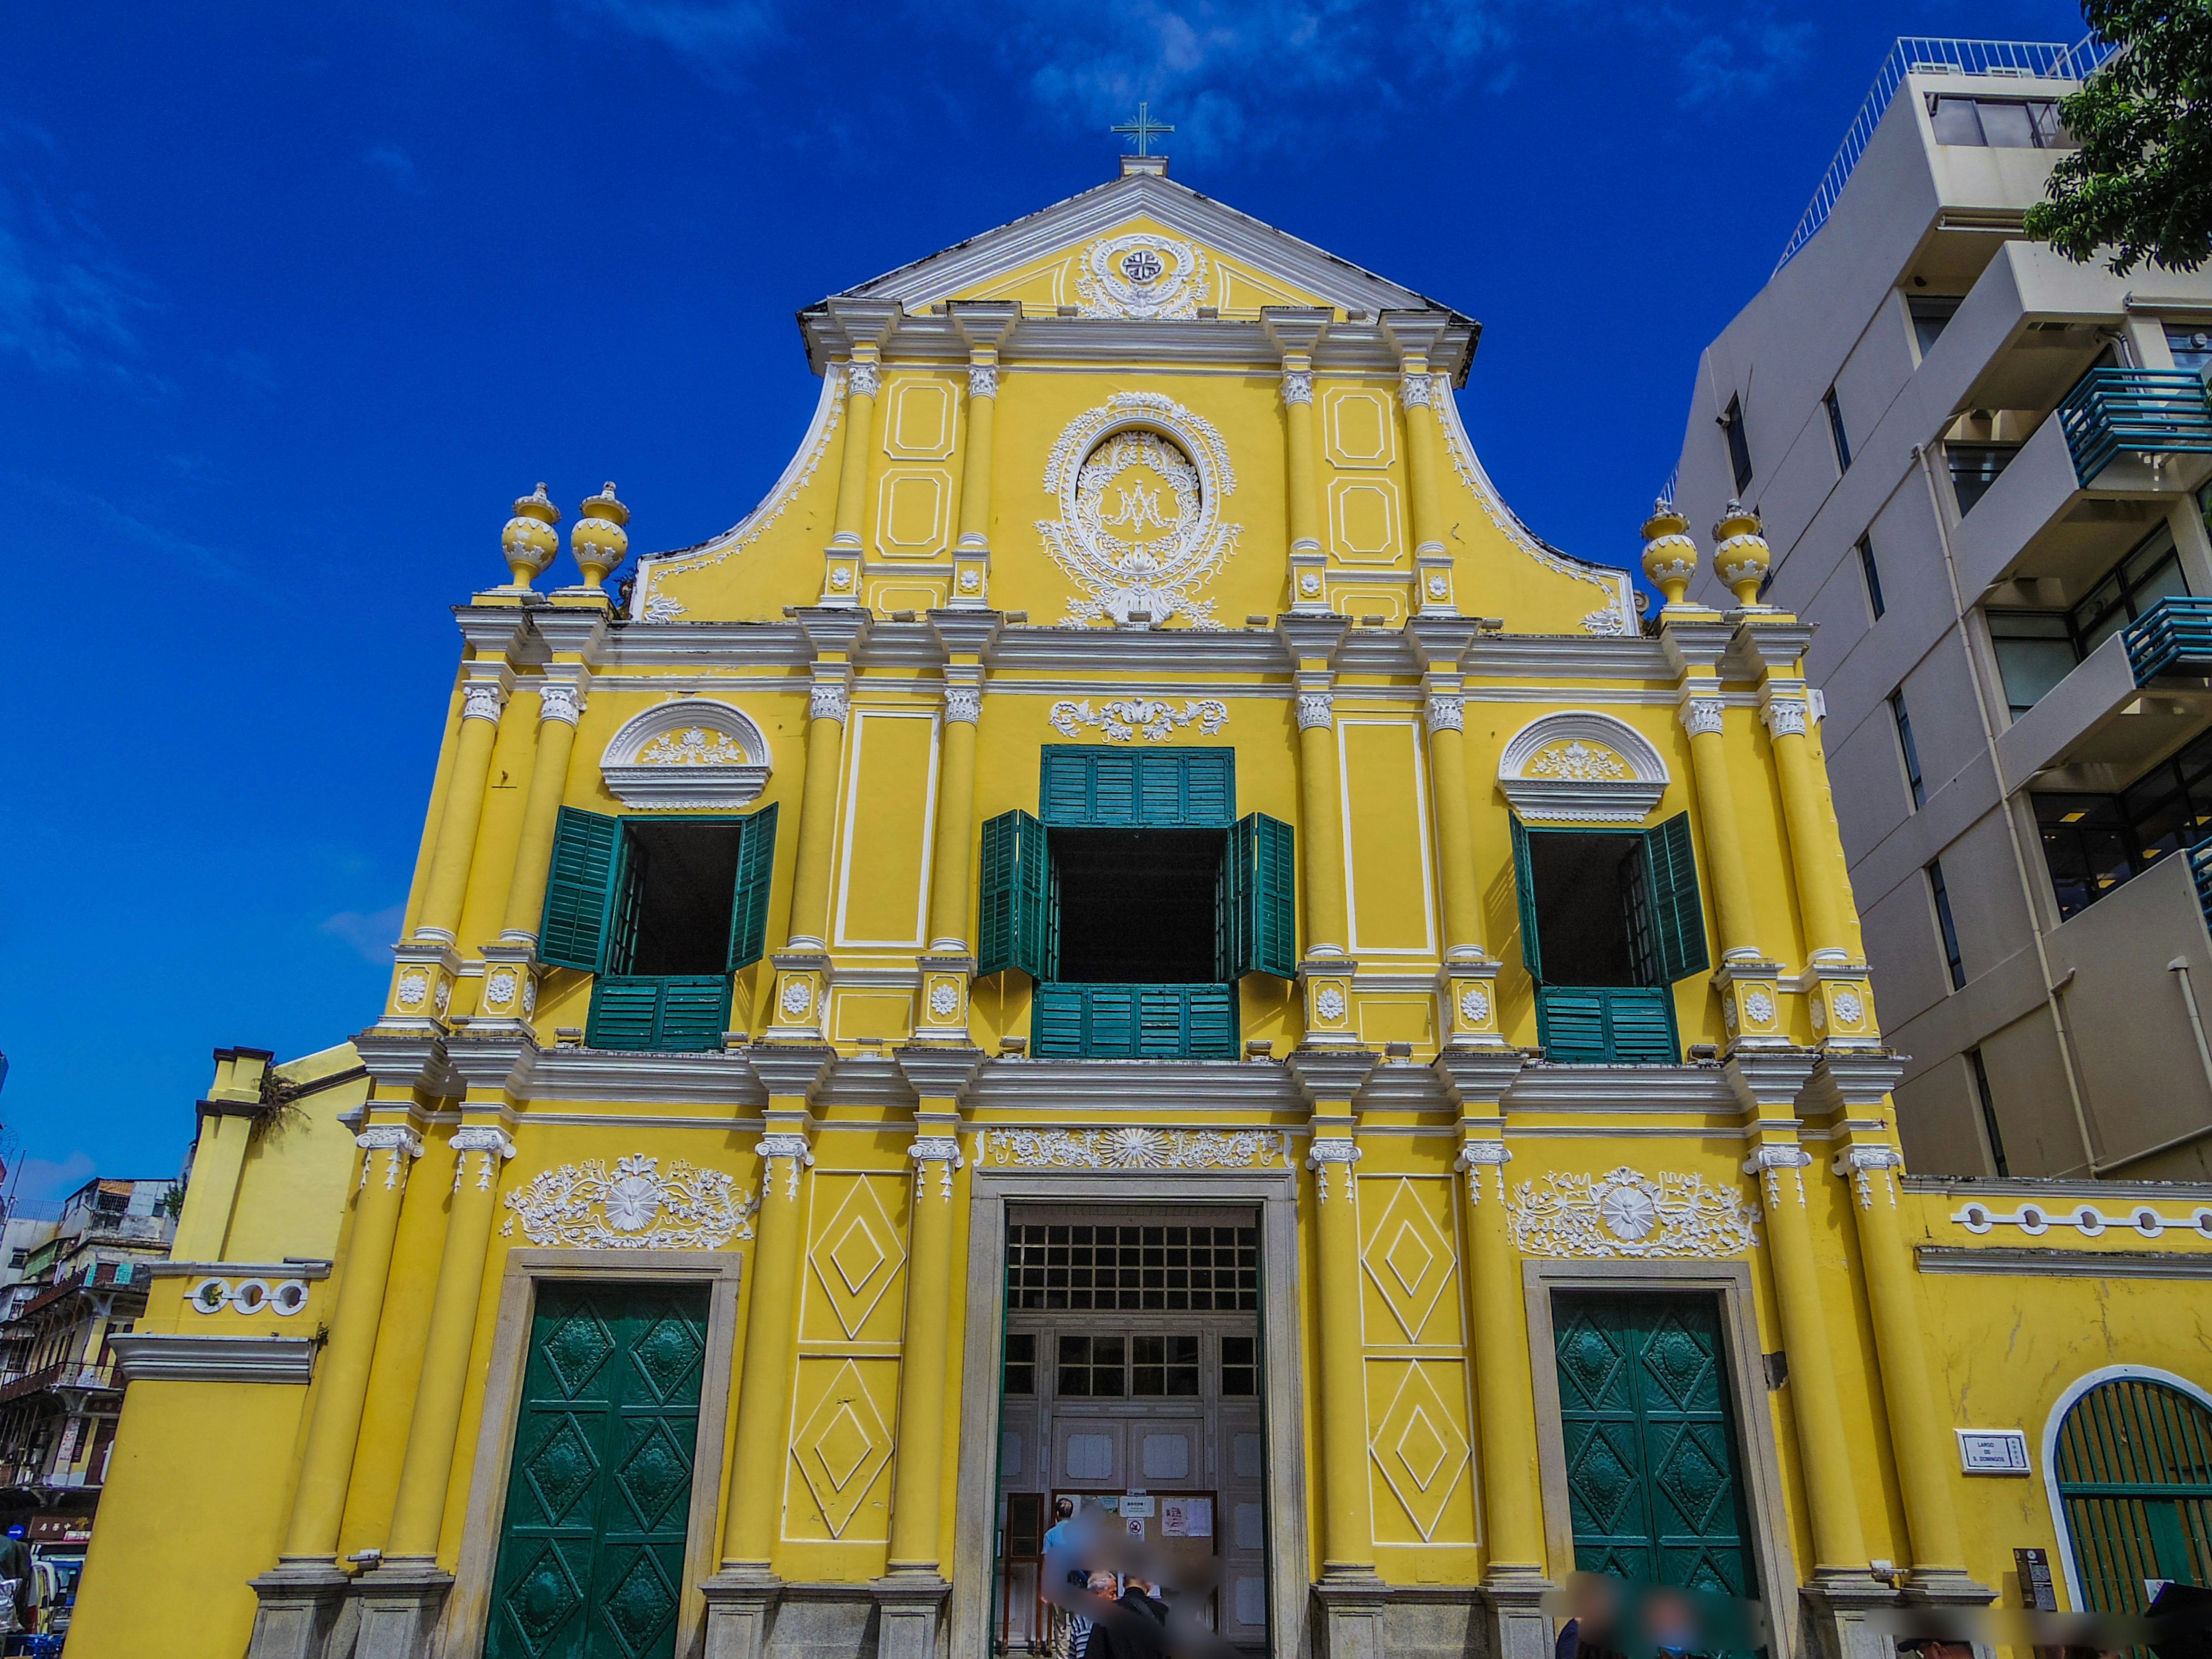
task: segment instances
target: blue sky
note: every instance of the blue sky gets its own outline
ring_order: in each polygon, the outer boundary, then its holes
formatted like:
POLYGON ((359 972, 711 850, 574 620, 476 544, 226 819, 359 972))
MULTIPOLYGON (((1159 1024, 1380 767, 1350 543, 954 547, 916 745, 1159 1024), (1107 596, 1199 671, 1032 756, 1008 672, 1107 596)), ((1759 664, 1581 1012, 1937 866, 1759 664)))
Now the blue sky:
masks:
POLYGON ((1582 555, 1622 562, 1676 450, 1696 353, 1764 280, 1892 40, 1901 33, 2074 40, 2082 26, 2069 3, 1527 0, 1182 3, 799 6, 774 0, 506 0, 189 7, 29 0, 0 21, 0 472, 19 586, 3 659, 8 786, 0 793, 0 1043, 13 1064, 0 1104, 27 1194, 178 1168, 217 1044, 308 1053, 360 1030, 378 1008, 458 644, 446 607, 502 577, 496 538, 512 499, 544 478, 564 508, 615 477, 643 550, 689 544, 739 519, 783 466, 814 398, 792 317, 799 306, 1111 177, 1119 145, 1103 131, 1142 98, 1171 123, 1174 177, 1469 313, 1486 326, 1462 407, 1489 469, 1539 532, 1582 555))

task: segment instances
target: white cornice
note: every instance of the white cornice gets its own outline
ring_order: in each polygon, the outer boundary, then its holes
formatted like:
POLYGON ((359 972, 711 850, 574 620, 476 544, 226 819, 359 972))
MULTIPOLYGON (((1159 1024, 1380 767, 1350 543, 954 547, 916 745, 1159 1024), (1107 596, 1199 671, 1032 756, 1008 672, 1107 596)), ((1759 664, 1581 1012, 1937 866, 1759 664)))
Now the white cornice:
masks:
POLYGON ((317 1341, 312 1337, 166 1335, 149 1334, 125 1334, 109 1337, 125 1384, 143 1381, 243 1382, 305 1385, 310 1381, 317 1341))

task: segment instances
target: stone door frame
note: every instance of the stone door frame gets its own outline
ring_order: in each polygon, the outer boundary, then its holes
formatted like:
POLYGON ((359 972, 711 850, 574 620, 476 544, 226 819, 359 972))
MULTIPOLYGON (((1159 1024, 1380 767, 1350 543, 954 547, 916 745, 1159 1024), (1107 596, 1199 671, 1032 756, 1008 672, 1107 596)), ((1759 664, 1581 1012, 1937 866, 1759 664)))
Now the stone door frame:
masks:
POLYGON ((712 1559, 720 1516, 724 1454, 736 1337, 742 1258, 734 1251, 523 1248, 508 1251, 501 1287, 455 1579, 444 1611, 441 1652, 480 1654, 488 1638, 491 1599, 538 1286, 549 1282, 708 1284, 709 1300, 675 1650, 679 1655, 698 1652, 704 1640, 706 1603, 699 1585, 719 1565, 712 1559))
POLYGON ((1776 1659, 1799 1652, 1798 1578, 1758 1325, 1756 1297, 1749 1262, 1690 1260, 1601 1261, 1530 1259, 1522 1264, 1547 1553, 1559 1577, 1574 1571, 1575 1550, 1558 1376, 1552 1293, 1556 1290, 1701 1293, 1717 1297, 1728 1383, 1733 1392, 1752 1549, 1761 1579, 1759 1594, 1776 1626, 1776 1659))
POLYGON ((1267 1449, 1267 1567, 1272 1651, 1285 1656, 1307 1655, 1310 1578, 1304 1454, 1306 1420, 1299 1285, 1297 1169, 1218 1173, 1150 1170, 1044 1170, 986 1164, 980 1146, 971 1184, 965 1333, 962 1365, 961 1437, 951 1611, 952 1653, 983 1653, 989 1644, 998 1484, 1000 1393, 1008 1207, 1029 1202, 1108 1210, 1187 1204, 1241 1205, 1260 1210, 1263 1409, 1267 1449))

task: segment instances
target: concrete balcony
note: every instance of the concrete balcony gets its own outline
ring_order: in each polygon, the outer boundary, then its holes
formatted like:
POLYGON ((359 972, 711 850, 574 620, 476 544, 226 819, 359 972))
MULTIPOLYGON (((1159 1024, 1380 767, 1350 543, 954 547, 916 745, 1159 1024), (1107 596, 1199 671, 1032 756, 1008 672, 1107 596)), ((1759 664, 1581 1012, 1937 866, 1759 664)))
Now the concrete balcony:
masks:
POLYGON ((1998 737, 1996 748, 2004 792, 2008 796, 2032 785, 2112 793, 2212 724, 2212 686, 2201 678, 2212 672, 2212 601, 2170 598, 2160 601, 2140 621, 2109 638, 1998 737))
POLYGON ((2204 383, 2193 374, 2178 370, 2096 368, 2085 373, 2057 410, 2079 478, 2084 485, 2155 493, 2193 490, 2212 474, 2212 408, 2204 383))
POLYGON ((2074 388, 2106 343, 2107 332, 2125 322, 2125 289, 2100 265, 2081 266, 2064 259, 2044 244, 2008 240, 1999 248, 1916 372, 1914 394, 1918 405, 1942 421, 1973 409, 2048 412, 2074 388))

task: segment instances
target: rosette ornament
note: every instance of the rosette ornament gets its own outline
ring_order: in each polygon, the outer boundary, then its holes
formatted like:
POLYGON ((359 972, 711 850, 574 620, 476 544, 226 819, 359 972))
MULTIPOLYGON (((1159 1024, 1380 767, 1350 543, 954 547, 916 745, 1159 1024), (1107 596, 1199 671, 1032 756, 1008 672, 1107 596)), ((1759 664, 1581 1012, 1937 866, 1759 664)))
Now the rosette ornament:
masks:
POLYGON ((1771 550, 1763 534, 1763 524, 1757 513, 1732 500, 1713 530, 1715 572, 1734 593, 1739 606, 1748 607, 1758 604, 1759 586, 1771 562, 1771 550))
POLYGON ((628 538, 625 527, 630 511, 615 497, 615 483, 608 481, 599 494, 586 500, 580 507, 580 518, 570 533, 571 551, 582 572, 585 586, 599 586, 627 555, 628 538))
POLYGON ((548 498, 545 483, 538 483, 533 494, 514 502, 514 515, 503 528, 501 538, 504 556, 512 573, 512 585, 518 589, 529 590, 533 578, 550 565, 559 549, 558 537, 552 526, 561 520, 561 512, 548 498))
POLYGON ((1698 555, 1695 542, 1689 534, 1689 523, 1671 501, 1661 497, 1641 529, 1645 540, 1641 563, 1647 578, 1661 591, 1669 608, 1684 603, 1688 586, 1696 574, 1698 555))

